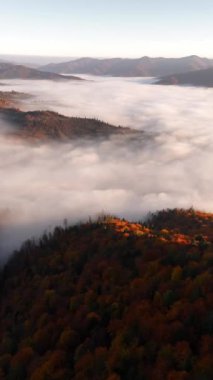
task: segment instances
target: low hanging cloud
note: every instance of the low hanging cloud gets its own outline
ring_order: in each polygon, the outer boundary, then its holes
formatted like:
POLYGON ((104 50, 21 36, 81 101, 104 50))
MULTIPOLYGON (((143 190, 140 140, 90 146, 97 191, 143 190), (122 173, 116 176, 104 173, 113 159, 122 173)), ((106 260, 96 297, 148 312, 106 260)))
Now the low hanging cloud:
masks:
MULTIPOLYGON (((135 79, 89 77, 90 81, 78 83, 73 82, 59 83, 40 81, 7 81, 7 89, 30 93, 35 96, 21 107, 28 110, 39 109, 50 109, 69 116, 95 117, 114 124, 126 126, 146 131, 140 141, 134 142, 128 139, 115 137, 105 141, 93 142, 77 141, 64 144, 45 144, 33 146, 10 140, 1 132, 0 137, 0 168, 1 186, 0 209, 0 249, 2 257, 16 247, 25 239, 49 229, 66 218, 71 222, 77 222, 102 212, 110 213, 133 219, 142 219, 147 212, 169 207, 193 207, 213 212, 212 179, 213 149, 213 90, 200 88, 156 86, 149 84, 147 80, 135 79)), ((9 127, 0 120, 1 131, 9 127)))

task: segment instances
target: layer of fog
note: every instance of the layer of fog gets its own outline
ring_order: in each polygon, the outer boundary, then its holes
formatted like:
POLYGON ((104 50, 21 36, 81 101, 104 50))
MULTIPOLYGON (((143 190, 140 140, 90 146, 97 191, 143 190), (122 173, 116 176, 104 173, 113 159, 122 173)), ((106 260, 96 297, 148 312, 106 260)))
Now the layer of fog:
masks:
MULTIPOLYGON (((8 90, 28 92, 36 96, 23 107, 27 109, 50 109, 68 115, 94 117, 119 125, 134 127, 145 131, 145 138, 136 144, 119 142, 117 138, 96 143, 74 142, 68 144, 31 146, 6 139, 3 132, 0 137, 0 175, 1 179, 0 218, 2 225, 0 234, 1 248, 1 256, 9 251, 24 239, 50 228, 56 223, 61 223, 65 217, 72 222, 77 222, 101 212, 111 213, 133 219, 142 219, 147 212, 169 207, 193 207, 213 212, 213 199, 212 192, 213 182, 212 173, 213 155, 212 151, 213 135, 212 123, 213 119, 213 90, 190 88, 154 86, 140 79, 104 78, 90 77, 91 81, 79 83, 73 82, 58 83, 42 81, 6 81, 8 90)), ((0 120, 1 129, 4 126, 0 120)))

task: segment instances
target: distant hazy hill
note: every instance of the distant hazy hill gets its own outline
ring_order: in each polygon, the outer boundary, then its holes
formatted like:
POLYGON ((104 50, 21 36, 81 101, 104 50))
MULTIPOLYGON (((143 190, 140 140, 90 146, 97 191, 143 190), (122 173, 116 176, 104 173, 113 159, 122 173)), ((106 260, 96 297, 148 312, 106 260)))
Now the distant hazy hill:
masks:
POLYGON ((122 127, 117 127, 95 119, 91 119, 74 117, 67 117, 51 111, 43 111, 23 112, 16 109, 2 108, 0 111, 0 115, 6 120, 14 125, 14 131, 11 135, 25 139, 44 141, 48 140, 65 141, 71 139, 88 137, 89 138, 108 137, 111 135, 134 135, 141 134, 141 132, 122 127))
POLYGON ((0 372, 2 380, 190 380, 213 380, 212 356, 213 352, 212 325, 212 274, 213 252, 212 230, 213 226, 213 214, 198 213, 192 210, 169 210, 151 218, 149 225, 134 223, 111 217, 102 218, 96 221, 70 227, 65 224, 64 228, 57 227, 53 233, 46 233, 37 241, 33 240, 25 243, 20 251, 15 253, 1 274, 0 303, 0 372))
POLYGON ((196 56, 188 56, 190 57, 176 58, 156 58, 144 57, 136 59, 122 59, 120 58, 104 59, 84 58, 56 64, 51 64, 40 67, 40 70, 58 73, 63 73, 67 74, 76 73, 78 74, 83 73, 98 75, 125 76, 163 76, 178 73, 196 70, 203 69, 213 66, 213 60, 196 56))
POLYGON ((29 67, 34 67, 36 68, 42 65, 45 65, 51 62, 57 63, 79 58, 80 57, 72 57, 68 56, 64 57, 53 56, 49 56, 27 55, 20 55, 14 54, 16 55, 10 54, 0 54, 0 62, 7 62, 12 63, 18 65, 23 65, 29 67))
POLYGON ((157 83, 157 84, 170 85, 189 85, 198 86, 209 87, 213 87, 213 67, 207 69, 184 73, 180 74, 176 74, 169 76, 164 77, 160 79, 157 83))
POLYGON ((27 79, 48 80, 77 80, 81 80, 81 78, 73 76, 62 76, 58 74, 47 72, 40 71, 35 69, 31 68, 21 65, 15 65, 8 63, 0 62, 0 79, 27 79))

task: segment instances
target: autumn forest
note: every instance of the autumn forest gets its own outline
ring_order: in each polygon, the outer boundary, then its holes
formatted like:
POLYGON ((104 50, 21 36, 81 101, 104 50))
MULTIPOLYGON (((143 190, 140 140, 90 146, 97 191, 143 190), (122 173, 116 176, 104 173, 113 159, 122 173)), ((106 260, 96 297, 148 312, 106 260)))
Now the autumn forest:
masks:
POLYGON ((189 210, 173 209, 150 215, 145 223, 135 223, 109 216, 100 216, 97 220, 73 226, 56 227, 53 233, 45 233, 40 239, 26 241, 20 250, 14 253, 1 275, 0 379, 5 380, 133 380, 211 380, 213 376, 212 368, 213 324, 212 303, 213 215, 189 210))

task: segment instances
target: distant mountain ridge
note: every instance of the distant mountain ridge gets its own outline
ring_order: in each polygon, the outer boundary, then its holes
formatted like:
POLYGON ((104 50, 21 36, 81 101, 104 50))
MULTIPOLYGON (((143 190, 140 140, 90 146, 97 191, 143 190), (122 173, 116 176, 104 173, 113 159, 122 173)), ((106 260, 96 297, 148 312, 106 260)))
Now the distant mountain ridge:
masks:
POLYGON ((156 83, 154 84, 171 85, 188 85, 206 87, 213 87, 213 67, 207 69, 201 70, 197 70, 192 72, 188 72, 180 74, 176 74, 168 76, 163 77, 156 83))
POLYGON ((180 73, 213 67, 213 59, 202 58, 194 55, 181 58, 168 58, 156 57, 158 58, 143 57, 135 59, 115 58, 106 59, 86 58, 82 58, 66 62, 49 64, 40 67, 40 70, 56 73, 71 74, 81 74, 104 75, 131 77, 136 76, 141 76, 145 77, 150 76, 164 76, 176 73, 180 73))
POLYGON ((15 65, 10 63, 0 62, 0 79, 24 79, 45 80, 53 80, 57 81, 68 80, 82 80, 81 78, 74 76, 64 76, 54 73, 41 71, 36 69, 21 65, 15 65))

